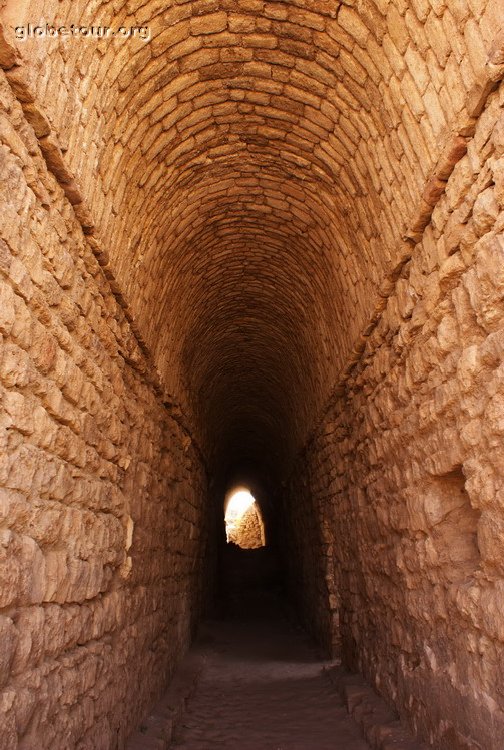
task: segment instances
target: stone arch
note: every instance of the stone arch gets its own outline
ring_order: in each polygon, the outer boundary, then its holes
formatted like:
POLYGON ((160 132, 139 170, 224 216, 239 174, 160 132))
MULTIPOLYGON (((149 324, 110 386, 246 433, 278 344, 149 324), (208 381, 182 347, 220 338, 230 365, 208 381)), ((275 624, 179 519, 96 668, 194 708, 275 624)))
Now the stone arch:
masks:
POLYGON ((266 538, 265 527, 262 512, 254 497, 246 487, 235 487, 227 493, 224 505, 224 513, 227 542, 234 544, 243 549, 256 549, 266 546, 266 538))
POLYGON ((9 685, 2 734, 9 750, 44 742, 47 747, 122 747, 185 651, 212 591, 223 488, 243 476, 264 493, 263 515, 283 555, 288 580, 309 627, 325 645, 365 673, 419 734, 444 748, 478 745, 499 750, 504 724, 500 699, 502 639, 502 375, 504 154, 502 1, 484 0, 294 0, 288 3, 263 0, 75 1, 9 0, 1 8, 0 65, 2 208, 0 253, 1 441, 0 549, 8 580, 0 589, 0 629, 5 651, 0 668, 0 686, 9 685), (61 23, 153 24, 150 40, 16 40, 12 27, 40 18, 61 23), (441 522, 416 530, 407 502, 428 486, 431 497, 448 500, 441 522), (44 686, 30 718, 19 710, 24 679, 44 686), (75 674, 97 676, 82 702, 75 674), (457 556, 438 554, 452 538, 459 539, 457 556), (125 666, 139 688, 130 691, 125 666), (52 690, 53 675, 64 690, 52 690))
MULTIPOLYGON (((485 49, 492 35, 499 6, 492 2, 481 20, 470 7, 452 1, 440 7, 368 0, 346 4, 300 0, 292 5, 251 0, 205 3, 183 2, 166 7, 154 2, 58 3, 57 21, 79 24, 106 23, 112 27, 149 24, 153 38, 147 43, 137 39, 60 44, 53 42, 42 51, 36 40, 17 43, 21 65, 9 72, 20 93, 27 84, 35 101, 27 106, 53 161, 59 144, 63 157, 63 181, 101 256, 109 265, 141 337, 151 351, 167 392, 189 414, 206 452, 226 464, 227 446, 243 443, 235 424, 246 425, 247 434, 269 435, 255 459, 264 472, 273 443, 276 467, 293 455, 309 431, 311 414, 320 410, 383 302, 387 286, 411 252, 410 243, 425 224, 470 131, 473 101, 486 63, 485 49), (240 413, 242 396, 217 375, 220 364, 233 383, 259 394, 254 408, 240 413), (257 316, 250 315, 248 294, 259 279, 257 316), (247 359, 254 363, 257 381, 242 370, 247 359), (237 338, 244 330, 242 357, 236 357, 237 338), (224 278, 215 277, 221 262, 230 270, 224 278), (278 435, 290 435, 284 446, 278 435), (316 332, 308 323, 319 320, 316 332)), ((41 4, 32 2, 8 12, 19 23, 36 16, 41 4)))

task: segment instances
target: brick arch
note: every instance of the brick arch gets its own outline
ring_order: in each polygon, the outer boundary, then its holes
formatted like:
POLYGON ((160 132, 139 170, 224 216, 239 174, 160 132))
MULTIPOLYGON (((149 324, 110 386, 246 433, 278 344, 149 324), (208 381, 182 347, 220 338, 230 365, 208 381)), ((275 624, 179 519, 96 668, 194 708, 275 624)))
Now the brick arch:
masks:
MULTIPOLYGON (((252 0, 178 3, 167 8, 156 1, 128 3, 60 3, 57 10, 48 3, 43 9, 67 23, 105 23, 111 27, 149 24, 153 40, 51 43, 48 56, 35 41, 17 45, 32 80, 36 102, 44 111, 64 153, 64 160, 90 213, 91 233, 110 258, 110 268, 169 393, 186 409, 208 454, 247 441, 258 461, 291 456, 300 445, 381 302, 381 285, 401 262, 431 211, 454 159, 470 130, 470 95, 486 63, 485 40, 490 38, 497 5, 478 20, 469 5, 386 2, 334 3, 328 0, 298 0, 289 4, 252 0)), ((40 14, 41 3, 31 2, 25 10, 27 20, 40 14)))

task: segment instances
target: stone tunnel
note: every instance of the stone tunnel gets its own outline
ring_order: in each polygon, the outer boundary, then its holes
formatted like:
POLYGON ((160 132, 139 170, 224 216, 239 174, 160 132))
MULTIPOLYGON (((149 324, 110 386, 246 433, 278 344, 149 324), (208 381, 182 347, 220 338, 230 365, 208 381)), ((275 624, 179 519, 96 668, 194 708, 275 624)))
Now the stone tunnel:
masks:
POLYGON ((268 545, 277 552, 286 587, 305 626, 329 654, 366 678, 422 742, 438 750, 502 750, 504 731, 504 5, 498 0, 2 0, 0 49, 0 396, 0 747, 4 750, 120 750, 166 687, 215 598, 224 536, 223 502, 231 487, 245 484, 258 500, 268 545))

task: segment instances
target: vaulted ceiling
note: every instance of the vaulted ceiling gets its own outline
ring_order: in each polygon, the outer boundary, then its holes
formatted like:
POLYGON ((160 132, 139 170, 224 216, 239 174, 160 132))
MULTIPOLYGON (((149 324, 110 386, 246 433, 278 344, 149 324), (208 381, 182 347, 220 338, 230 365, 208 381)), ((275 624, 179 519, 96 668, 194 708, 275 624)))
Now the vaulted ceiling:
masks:
POLYGON ((17 41, 23 72, 50 127, 49 136, 60 150, 86 209, 86 230, 101 253, 108 255, 110 271, 161 376, 166 393, 187 413, 206 452, 226 469, 245 463, 268 473, 285 466, 301 445, 381 303, 384 284, 398 271, 429 207, 429 182, 455 142, 467 134, 468 98, 486 60, 485 44, 492 34, 492 13, 480 14, 476 3, 390 0, 293 0, 284 3, 259 0, 166 0, 94 2, 45 2, 43 18, 38 1, 6 9, 12 25, 40 21, 71 26, 148 27, 148 37, 39 39, 17 41))

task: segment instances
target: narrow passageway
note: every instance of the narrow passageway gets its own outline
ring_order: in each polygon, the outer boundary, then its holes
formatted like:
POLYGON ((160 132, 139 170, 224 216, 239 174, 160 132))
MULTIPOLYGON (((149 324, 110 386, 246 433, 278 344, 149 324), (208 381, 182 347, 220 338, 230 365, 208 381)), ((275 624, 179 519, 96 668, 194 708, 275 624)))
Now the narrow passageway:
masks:
POLYGON ((227 555, 221 617, 203 625, 202 639, 206 655, 206 666, 173 745, 177 750, 237 750, 367 750, 368 745, 361 737, 358 727, 347 714, 346 710, 324 671, 325 662, 311 640, 293 618, 282 595, 269 549, 242 550, 230 548, 227 555))
POLYGON ((504 750, 504 0, 0 0, 0 750, 125 750, 134 737, 143 750, 160 750, 158 728, 167 746, 187 695, 192 699, 177 741, 181 750, 283 750, 364 747, 305 632, 342 666, 329 674, 373 750, 396 750, 422 743, 431 750, 504 750), (207 668, 200 676, 182 668, 199 632, 206 634, 207 668), (236 489, 254 498, 247 510, 227 503, 236 489), (186 678, 190 686, 176 705, 163 700, 186 678), (279 554, 285 598, 267 549, 279 554), (299 629, 283 601, 292 602, 305 630, 299 629))

